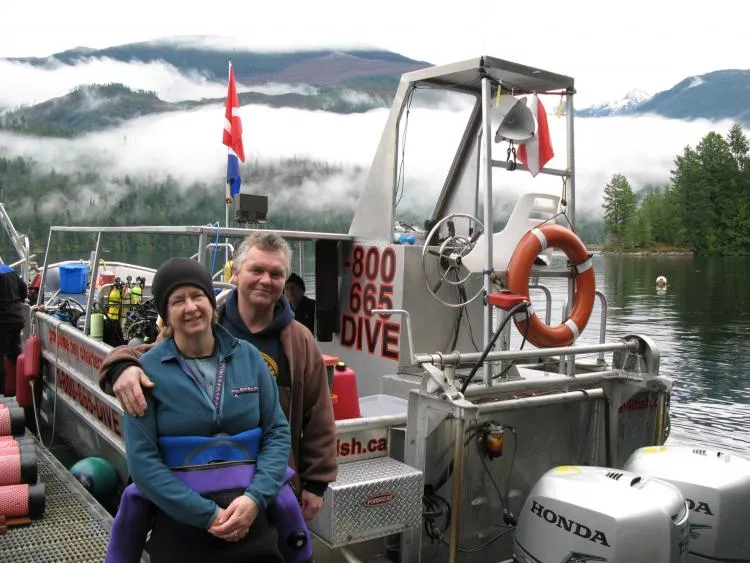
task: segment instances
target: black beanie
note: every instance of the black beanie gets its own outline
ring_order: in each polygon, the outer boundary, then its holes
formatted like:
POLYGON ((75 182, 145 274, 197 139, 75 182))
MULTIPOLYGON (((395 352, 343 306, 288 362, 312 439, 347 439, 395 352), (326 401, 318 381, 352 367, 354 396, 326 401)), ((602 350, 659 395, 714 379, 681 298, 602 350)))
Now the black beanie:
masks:
POLYGON ((198 262, 189 258, 177 257, 168 260, 161 265, 154 276, 151 290, 157 310, 163 321, 167 322, 168 299, 171 292, 178 287, 184 285, 189 285, 197 287, 204 291, 211 302, 213 309, 217 306, 211 278, 206 268, 198 262))

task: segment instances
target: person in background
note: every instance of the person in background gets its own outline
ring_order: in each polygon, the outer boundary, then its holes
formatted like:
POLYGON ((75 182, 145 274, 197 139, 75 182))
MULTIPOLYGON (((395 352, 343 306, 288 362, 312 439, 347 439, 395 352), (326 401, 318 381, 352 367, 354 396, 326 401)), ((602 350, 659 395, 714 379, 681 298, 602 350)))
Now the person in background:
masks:
POLYGON ((305 294, 305 283, 301 276, 295 273, 291 273, 287 279, 284 289, 284 294, 288 299, 295 314, 295 319, 304 325, 314 334, 315 316, 315 300, 308 298, 305 294))
MULTIPOLYGON (((219 312, 219 323, 236 337, 248 341, 259 349, 277 382, 282 407, 291 427, 292 452, 289 464, 300 477, 295 484, 306 521, 313 519, 323 505, 323 496, 330 483, 335 481, 337 472, 336 432, 327 374, 321 350, 311 332, 296 321, 288 300, 282 293, 290 271, 291 249, 283 238, 273 232, 258 232, 247 237, 237 250, 234 259, 234 271, 232 282, 236 287, 228 296, 225 305, 219 312)), ((120 346, 109 353, 100 369, 100 385, 102 389, 115 395, 130 414, 141 416, 147 409, 142 387, 150 388, 155 385, 140 369, 139 357, 150 345, 136 347, 120 346)))
POLYGON ((26 300, 28 291, 26 283, 8 265, 0 263, 0 367, 2 367, 2 377, 0 377, 0 393, 8 392, 4 389, 6 378, 12 377, 15 382, 15 366, 17 358, 20 353, 21 341, 21 335, 24 325, 24 319, 21 305, 26 300))
POLYGON ((206 267, 188 258, 173 258, 164 263, 155 274, 152 289, 156 307, 165 324, 165 337, 141 357, 143 369, 155 386, 146 394, 147 410, 141 418, 126 413, 124 419, 125 448, 130 475, 142 494, 157 507, 148 547, 152 561, 258 561, 283 563, 274 526, 267 518, 266 511, 282 487, 291 444, 289 426, 280 406, 277 388, 264 361, 255 347, 234 337, 216 323, 216 303, 211 279, 206 267), (241 447, 249 430, 261 428, 260 444, 255 460, 255 475, 245 490, 232 491, 216 501, 198 493, 176 477, 165 461, 170 437, 188 438, 221 436, 223 448, 235 439, 241 447))
POLYGON ((39 272, 34 275, 28 287, 28 300, 30 305, 36 305, 38 300, 39 295, 39 291, 41 283, 42 274, 39 272))

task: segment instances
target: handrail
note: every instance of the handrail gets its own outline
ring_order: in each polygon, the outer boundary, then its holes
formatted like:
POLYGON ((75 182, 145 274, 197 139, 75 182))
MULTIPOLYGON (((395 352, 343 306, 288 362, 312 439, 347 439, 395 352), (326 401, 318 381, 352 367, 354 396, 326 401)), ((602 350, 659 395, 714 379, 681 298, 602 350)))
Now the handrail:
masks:
MULTIPOLYGON (((637 352, 638 344, 635 340, 629 341, 623 340, 615 343, 589 345, 531 349, 527 350, 514 350, 496 351, 488 353, 484 359, 488 361, 493 361, 557 356, 604 352, 621 351, 637 352)), ((463 353, 455 351, 449 353, 415 354, 415 362, 418 364, 431 363, 437 366, 454 365, 479 361, 483 354, 479 352, 463 353)))
MULTIPOLYGON (((209 226, 118 226, 114 227, 90 226, 50 226, 50 232, 102 233, 119 234, 157 234, 180 235, 198 235, 205 234, 215 237, 218 231, 219 237, 245 237, 254 233, 268 233, 269 229, 232 228, 209 226)), ((275 230, 273 232, 286 239, 297 240, 323 240, 354 241, 354 235, 339 233, 275 230)))
MULTIPOLYGON (((608 305, 606 297, 600 290, 595 290, 595 296, 599 298, 601 306, 600 315, 600 328, 599 343, 603 345, 606 341, 606 331, 607 323, 608 305)), ((563 303, 562 310, 562 314, 563 318, 566 318, 568 314, 568 304, 567 300, 563 303)), ((600 351, 598 355, 598 363, 601 364, 605 363, 604 356, 604 352, 600 351)), ((563 362, 561 357, 561 367, 563 362)))
POLYGON ((409 350, 409 357, 410 365, 413 365, 415 357, 414 350, 413 337, 410 313, 403 309, 373 309, 372 314, 379 314, 384 316, 388 314, 398 314, 403 316, 406 321, 406 328, 409 350))
POLYGON ((551 314, 552 302, 551 292, 549 288, 542 284, 537 283, 529 285, 529 289, 538 289, 544 292, 546 297, 545 314, 545 323, 549 326, 551 319, 551 314))

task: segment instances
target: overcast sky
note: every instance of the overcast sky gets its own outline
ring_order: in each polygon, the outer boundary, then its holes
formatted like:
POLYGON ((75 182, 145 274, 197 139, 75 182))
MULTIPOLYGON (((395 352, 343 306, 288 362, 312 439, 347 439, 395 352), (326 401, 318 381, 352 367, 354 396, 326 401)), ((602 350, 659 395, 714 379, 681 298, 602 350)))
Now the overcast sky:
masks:
POLYGON ((315 2, 235 2, 223 5, 152 0, 132 0, 124 2, 38 0, 34 2, 5 1, 2 7, 3 31, 0 35, 0 56, 44 56, 77 46, 97 48, 176 35, 215 35, 235 38, 236 44, 265 49, 367 46, 391 50, 412 58, 440 64, 486 54, 573 76, 582 100, 618 98, 634 87, 652 92, 668 89, 684 77, 725 68, 750 68, 750 55, 746 33, 750 12, 750 3, 740 0, 631 0, 627 2, 606 2, 590 0, 540 0, 524 2, 421 0, 380 0, 374 3, 353 3, 349 0, 319 0, 315 2))
MULTIPOLYGON (((685 77, 725 68, 750 68, 750 52, 744 35, 750 3, 737 0, 715 0, 709 4, 690 0, 633 0, 627 3, 607 3, 611 12, 604 14, 604 2, 539 0, 521 11, 516 3, 469 0, 443 8, 436 2, 393 0, 358 5, 340 0, 323 0, 313 3, 237 3, 221 6, 133 0, 114 10, 109 3, 78 0, 74 4, 39 0, 34 3, 16 1, 3 3, 3 31, 0 35, 0 57, 45 56, 80 45, 95 48, 175 36, 212 36, 211 43, 268 50, 314 47, 365 47, 387 49, 418 60, 441 64, 487 54, 575 77, 579 106, 620 97, 635 87, 654 92, 670 88, 685 77)), ((94 159, 113 174, 173 175, 185 181, 215 182, 222 197, 226 151, 220 140, 224 108, 218 104, 194 111, 163 114, 133 120, 117 128, 72 140, 28 138, 0 131, 0 154, 28 156, 61 172, 77 165, 81 158, 94 159)), ((688 122, 651 117, 576 119, 576 171, 578 208, 601 213, 601 189, 614 173, 626 174, 636 189, 650 183, 668 183, 675 156, 713 130, 725 135, 732 123, 688 122)), ((370 167, 388 110, 346 115, 253 105, 241 107, 244 147, 250 161, 305 157, 351 166, 370 167)), ((49 70, 0 61, 0 108, 37 103, 65 93, 78 84, 122 82, 131 87, 154 90, 167 101, 226 96, 226 84, 209 82, 199 74, 185 76, 169 65, 130 63, 98 60, 49 70)), ((464 123, 460 112, 444 108, 415 112, 410 124, 406 170, 408 182, 402 205, 416 205, 423 191, 440 187, 447 166, 464 123)), ((363 173, 309 186, 309 201, 352 205, 352 184, 362 186, 363 173)), ((559 178, 502 172, 495 178, 504 191, 539 190, 560 193, 559 178)), ((549 165, 565 168, 564 120, 555 117, 555 100, 545 99, 557 158, 549 165)), ((270 93, 288 90, 283 84, 263 87, 270 93)))

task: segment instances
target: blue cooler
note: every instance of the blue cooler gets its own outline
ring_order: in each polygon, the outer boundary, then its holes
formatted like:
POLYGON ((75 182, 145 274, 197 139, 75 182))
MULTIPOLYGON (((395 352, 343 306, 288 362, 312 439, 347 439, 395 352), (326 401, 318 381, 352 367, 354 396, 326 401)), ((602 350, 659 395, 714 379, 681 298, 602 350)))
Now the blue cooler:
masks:
POLYGON ((60 276, 60 293, 80 294, 85 292, 88 279, 88 268, 87 264, 68 264, 59 266, 60 276))

